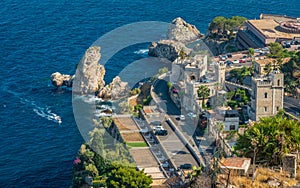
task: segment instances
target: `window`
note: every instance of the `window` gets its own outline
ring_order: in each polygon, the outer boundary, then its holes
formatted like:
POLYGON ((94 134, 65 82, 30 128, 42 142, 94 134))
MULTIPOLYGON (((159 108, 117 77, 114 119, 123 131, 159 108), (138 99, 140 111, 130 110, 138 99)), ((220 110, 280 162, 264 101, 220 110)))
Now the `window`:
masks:
POLYGON ((279 106, 278 107, 277 105, 276 110, 279 111, 279 106))
POLYGON ((230 125, 230 130, 235 130, 235 125, 230 125))
POLYGON ((280 85, 280 79, 278 79, 277 84, 279 87, 280 85))
POLYGON ((264 94, 264 98, 267 98, 268 97, 268 93, 266 91, 264 94))
POLYGON ((264 111, 267 112, 268 108, 267 110, 267 107, 264 107, 264 111))

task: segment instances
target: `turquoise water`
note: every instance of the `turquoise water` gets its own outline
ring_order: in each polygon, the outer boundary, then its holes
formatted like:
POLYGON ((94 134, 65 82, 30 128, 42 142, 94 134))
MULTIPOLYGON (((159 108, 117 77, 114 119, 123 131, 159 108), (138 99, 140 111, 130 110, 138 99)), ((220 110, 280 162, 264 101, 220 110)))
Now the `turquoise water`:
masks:
MULTIPOLYGON (((178 1, 159 0, 147 1, 138 0, 134 1, 126 0, 91 0, 87 1, 61 0, 35 0, 29 1, 3 0, 0 7, 0 55, 0 142, 2 147, 0 151, 0 187, 68 187, 71 182, 71 176, 72 162, 80 145, 83 141, 75 123, 72 110, 71 91, 67 89, 54 89, 48 78, 53 72, 58 71, 71 75, 75 70, 75 66, 85 51, 97 38, 113 29, 126 24, 139 21, 161 21, 168 22, 179 16, 198 27, 202 33, 206 33, 206 28, 213 17, 221 15, 225 16, 240 15, 253 19, 259 17, 260 12, 267 13, 283 14, 300 17, 299 10, 300 4, 299 0, 279 1, 230 0, 224 1, 218 0, 212 1, 206 0, 198 1, 194 0, 178 1), (53 114, 61 115, 63 123, 59 125, 51 119, 53 114)), ((137 51, 147 48, 147 44, 143 44, 123 50, 121 54, 113 58, 108 65, 106 80, 109 81, 119 71, 121 67, 137 59, 145 57, 137 51)))

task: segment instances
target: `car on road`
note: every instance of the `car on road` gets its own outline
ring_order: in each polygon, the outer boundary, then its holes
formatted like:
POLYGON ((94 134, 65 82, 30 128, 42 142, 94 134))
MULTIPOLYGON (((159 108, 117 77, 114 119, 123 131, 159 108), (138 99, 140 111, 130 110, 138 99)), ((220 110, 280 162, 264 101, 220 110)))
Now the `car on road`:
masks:
POLYGON ((233 62, 232 60, 233 64, 238 64, 239 62, 239 60, 233 60, 233 62))
POLYGON ((185 116, 183 115, 178 116, 176 119, 179 120, 183 120, 181 121, 185 120, 185 116))
POLYGON ((155 126, 153 129, 154 131, 165 130, 163 126, 155 126))
POLYGON ((226 63, 226 66, 230 67, 231 65, 232 63, 233 65, 233 62, 229 60, 228 60, 224 63, 226 63))
POLYGON ((196 114, 195 114, 191 112, 187 114, 187 116, 195 118, 196 116, 196 114))
POLYGON ((186 163, 181 165, 180 164, 180 169, 188 170, 192 169, 192 164, 188 163, 186 163))
POLYGON ((228 57, 225 55, 221 55, 219 56, 221 60, 225 61, 228 57))
POLYGON ((165 136, 169 133, 168 132, 167 130, 156 130, 155 133, 155 135, 164 136, 165 136))
POLYGON ((239 63, 246 63, 247 62, 246 59, 241 59, 240 58, 239 63))

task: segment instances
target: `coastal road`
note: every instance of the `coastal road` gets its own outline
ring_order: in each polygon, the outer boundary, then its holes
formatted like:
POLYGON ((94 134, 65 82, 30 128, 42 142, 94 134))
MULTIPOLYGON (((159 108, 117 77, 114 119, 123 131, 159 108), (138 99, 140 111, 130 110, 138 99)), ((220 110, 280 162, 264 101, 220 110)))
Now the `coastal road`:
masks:
MULTIPOLYGON (((159 104, 160 108, 161 108, 165 111, 167 115, 175 125, 176 127, 180 132, 184 138, 194 150, 197 156, 200 160, 203 165, 204 163, 203 159, 198 150, 198 143, 195 143, 194 138, 201 136, 199 135, 201 134, 196 131, 196 121, 197 123, 199 119, 186 116, 186 118, 184 121, 180 120, 178 120, 179 115, 184 114, 186 114, 186 112, 181 111, 172 100, 170 97, 168 92, 169 90, 167 86, 167 82, 163 80, 159 80, 153 85, 155 85, 154 90, 154 95, 155 99, 159 104)), ((167 127, 168 131, 172 131, 168 125, 167 127)), ((205 152, 207 151, 206 149, 205 152)))
POLYGON ((296 99, 291 97, 284 97, 284 110, 289 113, 293 115, 299 119, 300 117, 299 118, 300 110, 300 99, 296 99))

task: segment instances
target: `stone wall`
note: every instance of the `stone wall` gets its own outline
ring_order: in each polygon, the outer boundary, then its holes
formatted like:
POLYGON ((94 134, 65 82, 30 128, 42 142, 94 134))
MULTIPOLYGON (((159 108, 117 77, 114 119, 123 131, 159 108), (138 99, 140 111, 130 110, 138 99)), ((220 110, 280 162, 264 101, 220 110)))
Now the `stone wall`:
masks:
POLYGON ((297 155, 293 154, 286 154, 283 159, 283 170, 290 173, 292 178, 295 178, 296 177, 297 161, 297 155))

